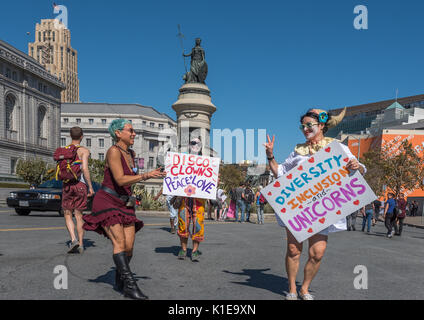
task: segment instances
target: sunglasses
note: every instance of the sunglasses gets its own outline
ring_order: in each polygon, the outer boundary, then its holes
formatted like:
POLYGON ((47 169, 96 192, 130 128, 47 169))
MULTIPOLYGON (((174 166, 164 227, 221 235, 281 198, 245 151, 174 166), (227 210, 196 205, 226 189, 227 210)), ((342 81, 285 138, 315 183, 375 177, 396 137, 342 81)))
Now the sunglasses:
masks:
POLYGON ((198 144, 200 142, 192 141, 191 140, 190 145, 192 145, 193 146, 198 144))
POLYGON ((121 130, 124 131, 128 131, 131 133, 129 134, 134 134, 135 132, 136 131, 132 128, 128 129, 127 130, 125 129, 121 130))
POLYGON ((301 124, 299 127, 299 128, 302 132, 305 128, 309 129, 312 129, 313 127, 314 126, 319 124, 317 123, 313 123, 309 122, 305 124, 301 124))

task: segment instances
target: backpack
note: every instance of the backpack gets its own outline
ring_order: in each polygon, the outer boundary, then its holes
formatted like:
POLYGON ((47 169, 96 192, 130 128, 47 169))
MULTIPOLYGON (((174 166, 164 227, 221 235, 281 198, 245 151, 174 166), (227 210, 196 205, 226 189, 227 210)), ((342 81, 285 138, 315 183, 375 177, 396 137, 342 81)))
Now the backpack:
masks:
POLYGON ((235 190, 236 189, 232 189, 230 192, 230 196, 232 201, 237 201, 237 196, 235 190))
POLYGON ((245 189, 246 201, 246 202, 251 203, 254 201, 254 195, 251 189, 245 189))
POLYGON ((262 204, 266 204, 267 202, 267 201, 263 195, 262 194, 261 192, 259 199, 259 203, 262 204))
POLYGON ((77 146, 72 144, 65 147, 57 148, 53 156, 54 160, 57 162, 56 171, 56 180, 60 180, 66 183, 79 181, 81 174, 81 168, 80 166, 82 162, 77 155, 77 151, 80 147, 79 145, 77 146))

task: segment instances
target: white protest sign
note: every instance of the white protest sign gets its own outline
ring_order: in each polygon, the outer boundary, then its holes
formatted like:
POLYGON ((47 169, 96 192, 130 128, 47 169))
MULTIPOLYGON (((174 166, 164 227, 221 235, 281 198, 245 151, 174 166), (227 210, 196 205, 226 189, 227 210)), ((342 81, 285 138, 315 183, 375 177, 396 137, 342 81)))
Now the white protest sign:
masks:
POLYGON ((167 174, 163 182, 163 194, 187 197, 209 199, 216 200, 216 194, 220 162, 220 158, 202 156, 180 153, 168 152, 165 161, 165 170, 167 174))
POLYGON ((273 208, 277 216, 289 229, 298 242, 302 242, 308 238, 372 202, 377 198, 374 193, 358 170, 350 173, 345 167, 349 159, 339 142, 334 141, 318 152, 263 189, 262 193, 273 208))

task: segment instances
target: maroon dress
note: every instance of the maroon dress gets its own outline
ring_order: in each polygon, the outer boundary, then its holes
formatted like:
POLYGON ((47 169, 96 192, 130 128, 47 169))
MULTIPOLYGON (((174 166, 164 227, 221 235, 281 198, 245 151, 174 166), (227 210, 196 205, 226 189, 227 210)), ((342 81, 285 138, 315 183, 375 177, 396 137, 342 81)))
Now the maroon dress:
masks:
MULTIPOLYGON (((88 231, 94 231, 107 237, 108 237, 103 228, 119 224, 126 225, 135 224, 135 232, 137 232, 144 226, 143 222, 137 219, 135 213, 135 208, 128 208, 123 201, 101 189, 96 194, 93 200, 92 213, 88 215, 84 215, 83 218, 85 222, 83 228, 88 231)), ((119 186, 115 180, 109 167, 105 167, 104 178, 102 185, 111 189, 118 193, 120 195, 131 195, 131 186, 119 186)), ((121 163, 124 171, 124 175, 136 175, 128 166, 121 152, 121 163)))

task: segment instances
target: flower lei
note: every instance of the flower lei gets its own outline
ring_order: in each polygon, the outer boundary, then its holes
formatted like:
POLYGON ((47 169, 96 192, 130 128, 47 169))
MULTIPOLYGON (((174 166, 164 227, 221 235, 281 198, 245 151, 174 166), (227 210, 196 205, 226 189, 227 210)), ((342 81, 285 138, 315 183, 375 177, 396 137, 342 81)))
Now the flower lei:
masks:
POLYGON ((325 138, 323 139, 316 144, 313 145, 306 143, 296 145, 295 150, 295 152, 299 154, 299 155, 306 156, 314 154, 324 147, 326 146, 336 139, 327 137, 323 137, 325 138))

